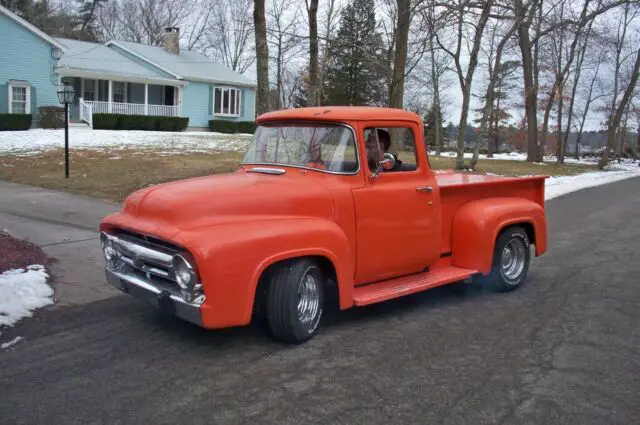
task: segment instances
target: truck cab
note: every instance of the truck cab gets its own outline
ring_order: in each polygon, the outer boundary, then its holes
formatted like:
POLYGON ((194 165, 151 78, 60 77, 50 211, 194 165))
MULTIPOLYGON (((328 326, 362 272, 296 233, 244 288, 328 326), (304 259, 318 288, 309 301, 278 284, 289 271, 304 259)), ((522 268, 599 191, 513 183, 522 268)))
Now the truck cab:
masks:
POLYGON ((291 343, 302 343, 316 334, 330 294, 336 294, 339 308, 346 309, 380 302, 466 279, 478 279, 500 291, 516 290, 525 281, 532 257, 546 252, 546 226, 543 177, 511 178, 432 171, 423 137, 423 123, 418 115, 398 109, 359 107, 315 107, 272 112, 259 116, 254 136, 238 169, 231 173, 167 183, 133 193, 125 201, 122 211, 105 218, 100 226, 106 262, 107 281, 123 291, 144 300, 169 313, 209 329, 247 325, 259 314, 266 318, 274 338, 291 343))

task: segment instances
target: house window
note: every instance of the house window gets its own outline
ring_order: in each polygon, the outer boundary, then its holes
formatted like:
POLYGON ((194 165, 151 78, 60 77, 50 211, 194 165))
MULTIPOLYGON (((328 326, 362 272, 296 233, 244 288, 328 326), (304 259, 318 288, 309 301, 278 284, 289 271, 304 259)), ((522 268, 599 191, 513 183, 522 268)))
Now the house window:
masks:
POLYGON ((95 101, 96 99, 96 80, 84 80, 83 96, 84 100, 89 101, 95 101))
POLYGON ((9 83, 9 113, 18 114, 30 114, 30 86, 26 83, 9 83))
POLYGON ((125 83, 123 82, 115 82, 115 80, 112 84, 113 92, 113 102, 120 103, 124 103, 125 101, 125 83))
POLYGON ((215 87, 214 106, 214 115, 236 116, 240 116, 240 89, 223 87, 215 87))

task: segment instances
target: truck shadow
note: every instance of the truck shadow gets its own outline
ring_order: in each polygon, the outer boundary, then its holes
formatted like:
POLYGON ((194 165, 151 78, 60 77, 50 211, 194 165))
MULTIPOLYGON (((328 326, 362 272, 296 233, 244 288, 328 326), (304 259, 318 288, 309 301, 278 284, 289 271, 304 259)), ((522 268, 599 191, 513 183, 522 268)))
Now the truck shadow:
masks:
POLYGON ((453 305, 464 303, 484 297, 489 297, 499 295, 476 283, 468 283, 460 282, 435 288, 414 294, 367 306, 353 308, 342 312, 336 307, 328 309, 323 325, 328 328, 344 326, 349 326, 349 324, 381 321, 385 321, 391 318, 415 313, 417 311, 423 312, 429 310, 443 308, 453 305))
MULTIPOLYGON (((264 320, 256 320, 247 326, 220 330, 207 330, 174 317, 165 316, 152 307, 125 295, 118 295, 114 297, 80 306, 56 307, 41 310, 33 317, 12 329, 4 330, 3 340, 13 334, 33 339, 71 332, 78 332, 76 339, 91 344, 92 340, 101 345, 104 339, 111 340, 110 344, 129 344, 132 350, 170 345, 177 347, 221 354, 238 349, 252 351, 256 354, 293 348, 272 339, 268 326, 264 320)), ((432 314, 441 309, 476 301, 481 298, 500 296, 476 284, 457 283, 373 305, 341 311, 336 307, 328 308, 323 319, 321 337, 340 338, 342 328, 357 327, 377 328, 393 319, 402 320, 417 314, 432 314)))

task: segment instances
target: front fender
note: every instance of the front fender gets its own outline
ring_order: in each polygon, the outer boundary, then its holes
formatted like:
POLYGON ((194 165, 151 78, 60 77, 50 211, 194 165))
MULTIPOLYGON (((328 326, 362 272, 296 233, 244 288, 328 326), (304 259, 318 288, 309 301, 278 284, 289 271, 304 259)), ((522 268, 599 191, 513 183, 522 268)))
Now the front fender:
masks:
POLYGON ((336 271, 341 308, 346 308, 352 304, 353 277, 354 271, 353 258, 347 238, 341 228, 332 221, 320 218, 300 218, 289 217, 239 223, 230 223, 186 231, 177 235, 176 239, 189 248, 196 259, 199 274, 203 282, 207 300, 202 310, 202 317, 205 327, 213 328, 243 325, 250 323, 259 278, 268 267, 278 261, 301 256, 323 256, 330 260, 336 271))
POLYGON ((547 250, 547 226, 544 208, 537 203, 521 198, 488 198, 468 202, 459 208, 453 219, 451 241, 452 264, 459 267, 476 270, 485 274, 489 273, 492 265, 496 239, 502 230, 511 225, 518 224, 525 224, 531 226, 535 242, 536 256, 542 255, 547 250))

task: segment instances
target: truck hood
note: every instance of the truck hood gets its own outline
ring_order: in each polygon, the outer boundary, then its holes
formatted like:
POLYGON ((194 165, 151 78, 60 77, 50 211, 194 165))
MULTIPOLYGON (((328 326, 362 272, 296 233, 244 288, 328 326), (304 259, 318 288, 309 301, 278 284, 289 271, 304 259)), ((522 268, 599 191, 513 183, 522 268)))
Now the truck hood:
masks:
POLYGON ((135 192, 125 200, 123 213, 141 222, 149 221, 161 226, 166 225, 177 230, 188 230, 228 222, 271 219, 280 216, 311 217, 333 218, 333 199, 328 189, 316 179, 290 173, 282 175, 269 175, 239 171, 229 174, 203 177, 162 184, 135 192))

